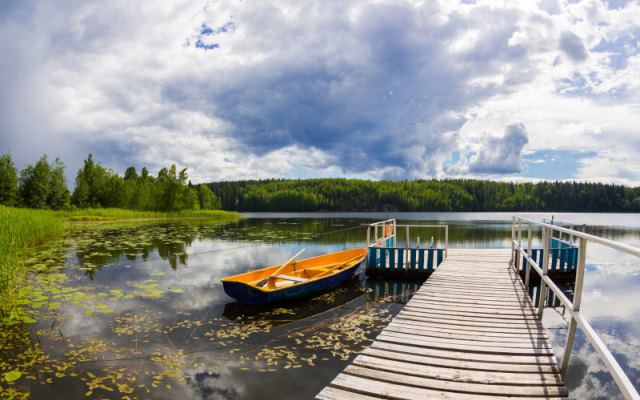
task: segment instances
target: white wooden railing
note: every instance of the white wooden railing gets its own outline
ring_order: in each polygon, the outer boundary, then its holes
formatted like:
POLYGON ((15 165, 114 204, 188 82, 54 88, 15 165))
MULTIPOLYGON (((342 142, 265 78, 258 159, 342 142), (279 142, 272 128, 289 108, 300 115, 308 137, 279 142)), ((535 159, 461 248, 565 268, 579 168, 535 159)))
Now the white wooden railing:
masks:
MULTIPOLYGON (((594 242, 635 256, 640 257, 640 249, 570 229, 513 215, 512 228, 512 257, 525 256, 530 266, 527 266, 525 274, 525 286, 528 287, 531 267, 539 274, 541 278, 540 293, 536 311, 541 319, 543 314, 546 288, 551 289, 570 313, 571 317, 567 339, 560 368, 563 378, 567 370, 576 332, 577 326, 581 328, 602 359, 626 399, 640 400, 640 396, 618 363, 580 311, 584 276, 587 247, 587 242, 594 242), (578 238, 578 256, 573 304, 558 287, 548 276, 549 247, 553 232, 570 235, 571 241, 578 238), (542 261, 542 267, 531 258, 530 250, 532 245, 532 226, 542 227, 543 256, 542 261), (527 250, 522 248, 522 221, 527 222, 527 250), (518 232, 516 239, 516 228, 518 232)), ((573 244, 560 239, 553 238, 569 244, 573 244)), ((515 267, 515 258, 511 264, 515 267)))
POLYGON ((448 225, 398 225, 395 219, 391 219, 387 220, 369 224, 367 224, 367 248, 377 246, 379 237, 378 232, 379 228, 381 228, 381 238, 386 239, 393 238, 393 247, 396 247, 397 228, 406 228, 406 233, 405 237, 406 241, 406 248, 409 248, 410 232, 410 228, 439 228, 445 230, 445 243, 444 256, 447 257, 448 251, 448 225), (391 228, 391 235, 386 235, 386 228, 391 228), (374 242, 371 241, 371 233, 372 229, 374 234, 374 242))

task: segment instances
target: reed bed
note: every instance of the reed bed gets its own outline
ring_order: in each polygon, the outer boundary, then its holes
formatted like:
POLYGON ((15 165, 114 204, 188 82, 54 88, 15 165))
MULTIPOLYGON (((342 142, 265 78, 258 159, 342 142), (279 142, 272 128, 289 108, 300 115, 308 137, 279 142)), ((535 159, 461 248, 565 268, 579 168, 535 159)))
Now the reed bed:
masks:
POLYGON ((201 218, 224 219, 232 219, 239 218, 240 214, 221 210, 186 210, 174 212, 163 212, 143 211, 127 210, 114 208, 96 209, 89 208, 69 211, 55 211, 53 213, 67 220, 76 221, 91 221, 129 219, 139 219, 156 218, 161 219, 184 218, 201 218))

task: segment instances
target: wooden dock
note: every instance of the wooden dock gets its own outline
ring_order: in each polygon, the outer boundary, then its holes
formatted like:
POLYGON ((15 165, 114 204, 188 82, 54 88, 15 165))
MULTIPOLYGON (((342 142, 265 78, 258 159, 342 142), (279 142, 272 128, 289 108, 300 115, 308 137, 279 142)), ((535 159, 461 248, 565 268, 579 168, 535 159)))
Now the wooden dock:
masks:
POLYGON ((553 350, 517 272, 509 266, 510 250, 449 250, 449 255, 401 311, 380 334, 372 345, 363 351, 350 365, 316 396, 316 400, 357 400, 390 399, 404 400, 443 399, 559 399, 568 397, 553 350))

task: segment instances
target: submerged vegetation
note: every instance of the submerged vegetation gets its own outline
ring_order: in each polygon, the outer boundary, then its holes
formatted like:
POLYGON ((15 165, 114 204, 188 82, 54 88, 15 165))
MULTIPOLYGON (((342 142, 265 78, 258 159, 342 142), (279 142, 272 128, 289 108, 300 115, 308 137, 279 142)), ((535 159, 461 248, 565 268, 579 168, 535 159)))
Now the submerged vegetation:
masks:
POLYGON ((597 183, 567 182, 514 183, 477 180, 426 180, 404 181, 376 181, 335 178, 297 180, 257 180, 207 183, 216 196, 221 199, 223 209, 244 212, 271 212, 354 211, 517 211, 543 212, 547 211, 564 212, 640 212, 640 188, 635 188, 597 183))

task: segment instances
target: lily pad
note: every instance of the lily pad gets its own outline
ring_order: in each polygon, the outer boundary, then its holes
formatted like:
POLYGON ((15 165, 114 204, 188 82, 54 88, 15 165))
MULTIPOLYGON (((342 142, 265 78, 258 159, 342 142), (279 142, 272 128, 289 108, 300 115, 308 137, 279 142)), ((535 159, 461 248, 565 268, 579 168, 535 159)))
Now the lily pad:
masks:
POLYGON ((15 370, 4 374, 4 377, 6 381, 11 382, 15 381, 21 377, 21 372, 15 370))

